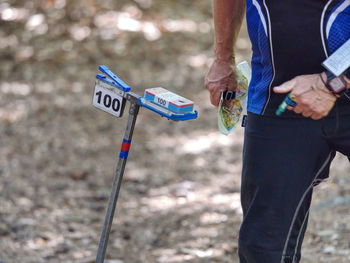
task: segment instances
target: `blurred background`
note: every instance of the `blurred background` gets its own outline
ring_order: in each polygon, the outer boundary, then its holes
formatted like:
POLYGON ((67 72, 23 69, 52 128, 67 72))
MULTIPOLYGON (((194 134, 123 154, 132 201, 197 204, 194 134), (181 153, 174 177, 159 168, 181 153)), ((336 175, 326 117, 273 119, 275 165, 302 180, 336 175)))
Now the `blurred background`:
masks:
MULTIPOLYGON (((208 95, 203 86, 204 76, 212 60, 213 31, 211 1, 159 0, 46 0, 28 1, 18 0, 0 1, 0 263, 25 262, 68 262, 89 263, 94 261, 126 121, 126 117, 117 119, 91 106, 95 78, 100 64, 107 65, 141 96, 146 88, 162 86, 194 101, 199 114, 198 120, 181 123, 171 122, 141 108, 138 119, 107 252, 107 257, 111 263, 124 263, 237 262, 237 239, 241 216, 239 192, 243 130, 239 127, 229 136, 220 135, 217 128, 216 109, 210 105, 208 95)), ((331 179, 317 188, 304 247, 304 262, 350 262, 350 170, 347 159, 339 155, 332 166, 331 179)), ((250 43, 244 25, 237 44, 236 62, 251 59, 250 43)))

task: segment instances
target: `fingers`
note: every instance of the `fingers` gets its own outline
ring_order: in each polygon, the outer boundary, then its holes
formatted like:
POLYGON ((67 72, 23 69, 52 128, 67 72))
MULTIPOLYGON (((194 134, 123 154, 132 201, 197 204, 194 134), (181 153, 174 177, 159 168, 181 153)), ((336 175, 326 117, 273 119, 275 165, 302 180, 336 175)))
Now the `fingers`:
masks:
POLYGON ((219 105, 221 94, 226 90, 229 85, 220 85, 220 83, 211 83, 206 81, 206 85, 205 86, 208 90, 210 94, 210 100, 211 104, 217 107, 219 105))
POLYGON ((289 81, 288 81, 279 86, 275 87, 274 88, 274 92, 279 93, 286 93, 291 92, 296 85, 296 80, 294 79, 289 81))
POLYGON ((313 120, 318 120, 324 117, 325 116, 320 115, 322 114, 315 113, 310 116, 313 120))
POLYGON ((311 111, 305 111, 307 112, 302 112, 302 114, 303 116, 309 118, 307 117, 311 117, 314 113, 311 111))
POLYGON ((236 86, 236 77, 229 63, 220 61, 214 61, 214 62, 209 71, 206 77, 205 82, 205 87, 210 93, 210 100, 212 105, 218 106, 220 101, 221 93, 226 90, 235 90, 236 86))
POLYGON ((326 115, 324 114, 311 111, 301 111, 303 110, 299 107, 295 107, 297 108, 293 108, 289 109, 292 110, 296 113, 298 114, 302 114, 302 115, 307 118, 311 118, 315 120, 318 120, 326 116, 327 114, 326 115))
POLYGON ((306 75, 298 76, 291 80, 284 83, 279 86, 274 88, 275 93, 291 93, 293 96, 293 100, 297 105, 294 107, 287 107, 288 110, 291 110, 298 114, 302 114, 304 117, 311 118, 317 120, 322 118, 328 115, 329 111, 333 108, 336 98, 331 94, 322 90, 322 88, 318 87, 319 75, 315 74, 310 75, 306 75))
POLYGON ((210 92, 210 98, 211 104, 217 107, 218 106, 219 106, 220 99, 221 95, 222 92, 218 91, 220 92, 216 91, 212 91, 214 92, 210 92))
POLYGON ((295 113, 299 114, 303 112, 303 108, 299 105, 298 104, 293 108, 292 109, 295 113))
POLYGON ((219 105, 220 100, 222 92, 226 91, 227 90, 232 90, 234 91, 236 87, 235 82, 233 75, 218 81, 210 81, 206 80, 205 83, 205 87, 210 93, 210 100, 212 105, 217 106, 219 105))
POLYGON ((293 111, 298 114, 300 114, 307 118, 311 118, 315 120, 318 120, 323 118, 328 115, 329 111, 327 111, 320 109, 316 107, 308 107, 307 105, 303 105, 301 102, 300 104, 298 104, 294 107, 290 107, 289 105, 288 109, 293 111))

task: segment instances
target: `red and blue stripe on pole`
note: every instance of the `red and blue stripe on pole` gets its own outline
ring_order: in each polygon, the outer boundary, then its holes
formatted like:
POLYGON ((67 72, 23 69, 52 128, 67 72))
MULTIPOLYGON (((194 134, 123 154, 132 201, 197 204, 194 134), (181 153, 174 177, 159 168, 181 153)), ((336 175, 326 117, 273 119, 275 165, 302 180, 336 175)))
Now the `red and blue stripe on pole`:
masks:
POLYGON ((131 140, 129 140, 123 139, 123 143, 122 144, 120 153, 119 158, 122 159, 127 159, 131 144, 131 140))

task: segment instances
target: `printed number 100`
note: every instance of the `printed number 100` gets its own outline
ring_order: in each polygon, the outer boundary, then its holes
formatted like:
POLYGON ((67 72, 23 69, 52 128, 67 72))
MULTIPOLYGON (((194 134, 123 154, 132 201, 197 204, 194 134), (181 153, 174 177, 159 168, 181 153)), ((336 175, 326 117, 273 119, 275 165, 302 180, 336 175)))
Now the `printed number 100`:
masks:
POLYGON ((113 101, 111 96, 107 94, 103 94, 102 91, 98 91, 97 93, 96 91, 97 101, 98 105, 99 103, 100 105, 103 100, 103 105, 107 108, 111 108, 114 110, 112 111, 118 112, 120 108, 120 101, 116 98, 113 99, 113 101))

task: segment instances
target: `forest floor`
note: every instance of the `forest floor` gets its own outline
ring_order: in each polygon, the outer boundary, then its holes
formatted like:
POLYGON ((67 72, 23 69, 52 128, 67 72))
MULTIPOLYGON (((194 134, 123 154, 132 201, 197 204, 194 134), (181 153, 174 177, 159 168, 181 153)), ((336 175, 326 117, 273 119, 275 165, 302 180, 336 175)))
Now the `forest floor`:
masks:
MULTIPOLYGON (((237 262, 237 236, 242 217, 240 206, 240 179, 243 130, 238 128, 228 136, 220 135, 217 128, 215 108, 210 105, 208 95, 203 86, 203 78, 212 60, 213 31, 210 1, 159 0, 109 1, 78 0, 74 1, 57 0, 27 1, 14 0, 9 2, 0 1, 0 252, 0 263, 22 263, 63 262, 92 263, 95 257, 127 116, 117 119, 91 106, 95 76, 98 72, 98 65, 105 64, 132 86, 135 92, 141 95, 145 88, 162 86, 193 100, 199 113, 198 120, 179 123, 171 122, 144 109, 140 111, 118 203, 107 254, 110 263, 126 263, 237 262)), ((330 179, 316 188, 307 232, 303 249, 303 263, 327 262, 340 263, 350 262, 350 167, 347 158, 338 155, 332 165, 330 179)), ((249 60, 251 54, 247 32, 243 28, 237 44, 237 61, 249 60)))

